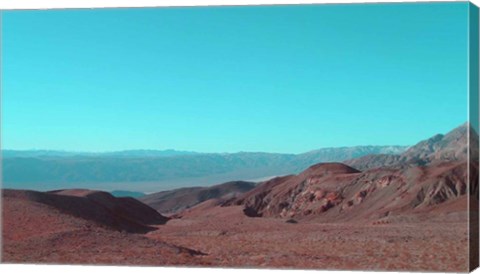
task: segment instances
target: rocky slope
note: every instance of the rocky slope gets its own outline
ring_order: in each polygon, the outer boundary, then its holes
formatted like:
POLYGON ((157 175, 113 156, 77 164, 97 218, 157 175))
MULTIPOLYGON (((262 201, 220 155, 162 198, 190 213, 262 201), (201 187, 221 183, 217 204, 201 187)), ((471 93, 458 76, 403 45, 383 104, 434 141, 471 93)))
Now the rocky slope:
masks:
POLYGON ((411 147, 403 153, 394 155, 392 154, 373 154, 345 161, 344 163, 360 170, 365 170, 378 167, 396 166, 425 165, 432 163, 451 161, 466 161, 469 155, 467 151, 470 143, 471 152, 472 157, 476 155, 478 161, 478 134, 465 123, 444 135, 438 134, 426 140, 424 140, 411 147))
MULTIPOLYGON (((396 221, 408 219, 409 215, 420 213, 432 206, 436 206, 465 197, 467 189, 467 162, 451 162, 427 166, 414 166, 403 169, 383 168, 374 169, 364 172, 360 172, 343 164, 322 164, 313 166, 297 176, 281 177, 265 183, 263 189, 255 189, 225 203, 224 206, 235 205, 243 205, 245 214, 249 216, 277 217, 303 219, 317 218, 329 222, 373 221, 377 220, 396 221)), ((457 217, 466 218, 467 206, 465 198, 463 208, 457 217)), ((478 182, 478 167, 472 164, 472 169, 476 172, 472 175, 478 182)))

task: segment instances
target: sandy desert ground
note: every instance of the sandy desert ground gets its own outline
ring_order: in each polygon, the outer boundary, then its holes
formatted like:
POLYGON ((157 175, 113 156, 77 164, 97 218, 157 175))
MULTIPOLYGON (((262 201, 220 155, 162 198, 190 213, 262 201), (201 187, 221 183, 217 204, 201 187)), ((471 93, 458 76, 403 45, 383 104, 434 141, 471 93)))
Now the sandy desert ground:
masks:
POLYGON ((465 271, 467 267, 467 227, 464 222, 417 224, 324 224, 311 221, 293 224, 281 219, 265 218, 250 218, 243 216, 240 208, 234 207, 226 211, 218 209, 202 216, 172 220, 158 230, 147 234, 148 238, 160 240, 202 251, 208 255, 200 256, 200 264, 243 267, 266 267, 332 269, 408 270, 423 271, 465 271), (209 215, 215 215, 216 219, 209 215))
POLYGON ((154 225, 156 229, 145 234, 111 230, 107 227, 55 210, 46 205, 17 198, 7 197, 4 202, 3 262, 24 263, 33 263, 143 265, 167 265, 269 268, 334 269, 395 270, 457 272, 466 271, 468 262, 467 227, 466 222, 450 222, 379 224, 323 224, 313 220, 290 223, 278 218, 253 218, 245 216, 241 206, 223 207, 213 207, 206 203, 185 213, 181 217, 172 219, 163 225, 154 225))

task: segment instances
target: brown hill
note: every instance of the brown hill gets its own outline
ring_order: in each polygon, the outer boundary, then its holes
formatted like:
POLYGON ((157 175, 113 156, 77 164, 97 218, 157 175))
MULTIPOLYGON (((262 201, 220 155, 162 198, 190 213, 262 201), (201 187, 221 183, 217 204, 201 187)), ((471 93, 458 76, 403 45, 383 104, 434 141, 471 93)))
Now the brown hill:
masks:
POLYGON ((359 176, 360 172, 350 167, 340 163, 327 163, 314 165, 298 175, 292 176, 278 177, 264 183, 258 187, 233 200, 229 201, 224 205, 245 205, 244 213, 250 216, 264 216, 291 217, 300 212, 304 215, 308 215, 323 212, 329 209, 335 202, 338 197, 336 190, 344 181, 348 181, 359 176), (313 187, 319 182, 324 182, 322 188, 313 187), (327 200, 317 203, 311 203, 325 198, 327 200))
POLYGON ((189 264, 197 262, 197 255, 203 255, 200 252, 165 242, 159 239, 152 239, 144 236, 144 232, 156 230, 153 224, 164 224, 167 219, 138 201, 112 198, 108 193, 84 190, 67 190, 50 193, 7 189, 2 191, 2 262, 15 263, 44 263, 95 264, 132 265, 165 265, 183 262, 189 264), (124 210, 129 207, 132 211, 124 210))
MULTIPOLYGON (((223 206, 242 205, 246 215, 251 216, 277 217, 303 219, 318 219, 324 222, 371 221, 383 219, 391 221, 407 220, 411 218, 416 218, 415 214, 429 208, 464 197, 467 189, 467 162, 454 161, 426 166, 415 166, 403 168, 380 168, 368 170, 362 173, 345 167, 341 169, 348 172, 338 172, 338 166, 334 166, 333 171, 329 169, 333 165, 319 165, 313 166, 297 176, 279 177, 267 182, 235 199, 226 202, 223 206)), ((455 216, 467 217, 467 206, 465 198, 463 208, 455 216)), ((471 169, 475 171, 472 175, 478 180, 478 166, 472 164, 471 169)))
POLYGON ((226 199, 235 197, 254 188, 257 184, 250 182, 238 181, 234 181, 208 187, 202 187, 182 188, 150 194, 139 198, 140 201, 162 213, 167 214, 173 214, 201 203, 210 199, 220 199, 218 198, 226 199))
POLYGON ((48 192, 13 190, 6 189, 2 191, 2 196, 4 203, 16 203, 21 207, 38 207, 39 204, 46 206, 52 211, 90 221, 108 229, 138 233, 144 233, 155 229, 150 225, 165 224, 168 219, 151 208, 132 198, 115 198, 111 194, 99 191, 81 190, 63 190, 48 192))

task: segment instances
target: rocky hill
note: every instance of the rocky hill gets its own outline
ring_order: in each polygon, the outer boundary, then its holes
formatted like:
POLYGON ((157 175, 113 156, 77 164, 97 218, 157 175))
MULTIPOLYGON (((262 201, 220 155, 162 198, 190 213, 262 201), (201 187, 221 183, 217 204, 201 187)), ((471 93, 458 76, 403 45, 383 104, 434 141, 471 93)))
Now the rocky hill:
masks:
POLYGON ((373 154, 345 161, 344 163, 361 170, 365 170, 378 167, 409 165, 427 165, 431 163, 435 163, 449 161, 466 161, 469 156, 467 152, 470 142, 471 154, 473 156, 478 155, 478 135, 467 124, 463 124, 444 135, 438 134, 428 139, 422 141, 411 147, 403 153, 394 155, 379 154, 377 155, 373 154))

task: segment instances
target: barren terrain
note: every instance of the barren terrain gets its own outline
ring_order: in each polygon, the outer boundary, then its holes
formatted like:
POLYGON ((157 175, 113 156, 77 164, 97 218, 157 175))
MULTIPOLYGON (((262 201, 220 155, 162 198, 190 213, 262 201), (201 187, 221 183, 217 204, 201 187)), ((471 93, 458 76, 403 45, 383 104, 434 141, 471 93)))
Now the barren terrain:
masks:
MULTIPOLYGON (((407 270, 452 271, 465 271, 467 267, 467 228, 465 223, 431 224, 364 225, 344 224, 324 224, 312 222, 291 224, 279 219, 254 219, 242 217, 232 217, 213 221, 207 216, 195 219, 175 220, 157 230, 146 235, 150 238, 159 239, 178 245, 187 245, 194 249, 200 250, 209 255, 203 256, 202 261, 213 265, 245 267, 274 267, 297 268, 335 269, 407 270)), ((240 216, 238 208, 235 215, 240 216)))
POLYGON ((149 195, 141 201, 125 197, 115 197, 106 192, 80 189, 71 189, 46 192, 3 189, 2 194, 2 262, 22 263, 99 264, 128 265, 155 265, 319 269, 467 272, 469 268, 469 256, 475 264, 478 253, 469 253, 469 236, 475 236, 476 232, 469 232, 469 216, 478 216, 478 158, 468 158, 468 149, 479 152, 477 146, 466 147, 468 131, 464 125, 445 135, 437 135, 416 145, 394 159, 376 155, 350 162, 355 168, 343 163, 318 163, 300 173, 278 177, 260 183, 232 182, 206 188, 178 189, 149 195), (369 167, 362 167, 362 163, 368 163, 369 167))
POLYGON ((245 215, 241 206, 220 207, 210 200, 184 213, 181 217, 169 220, 165 225, 154 225, 156 229, 145 234, 123 232, 63 213, 49 206, 17 198, 4 198, 3 255, 2 261, 22 263, 112 264, 119 265, 181 265, 200 266, 288 268, 343 269, 397 270, 466 271, 468 262, 467 227, 465 220, 457 220, 462 213, 453 211, 444 216, 458 216, 452 221, 446 222, 438 221, 415 223, 406 222, 389 224, 363 223, 321 223, 312 219, 291 224, 282 218, 252 218, 245 215))

